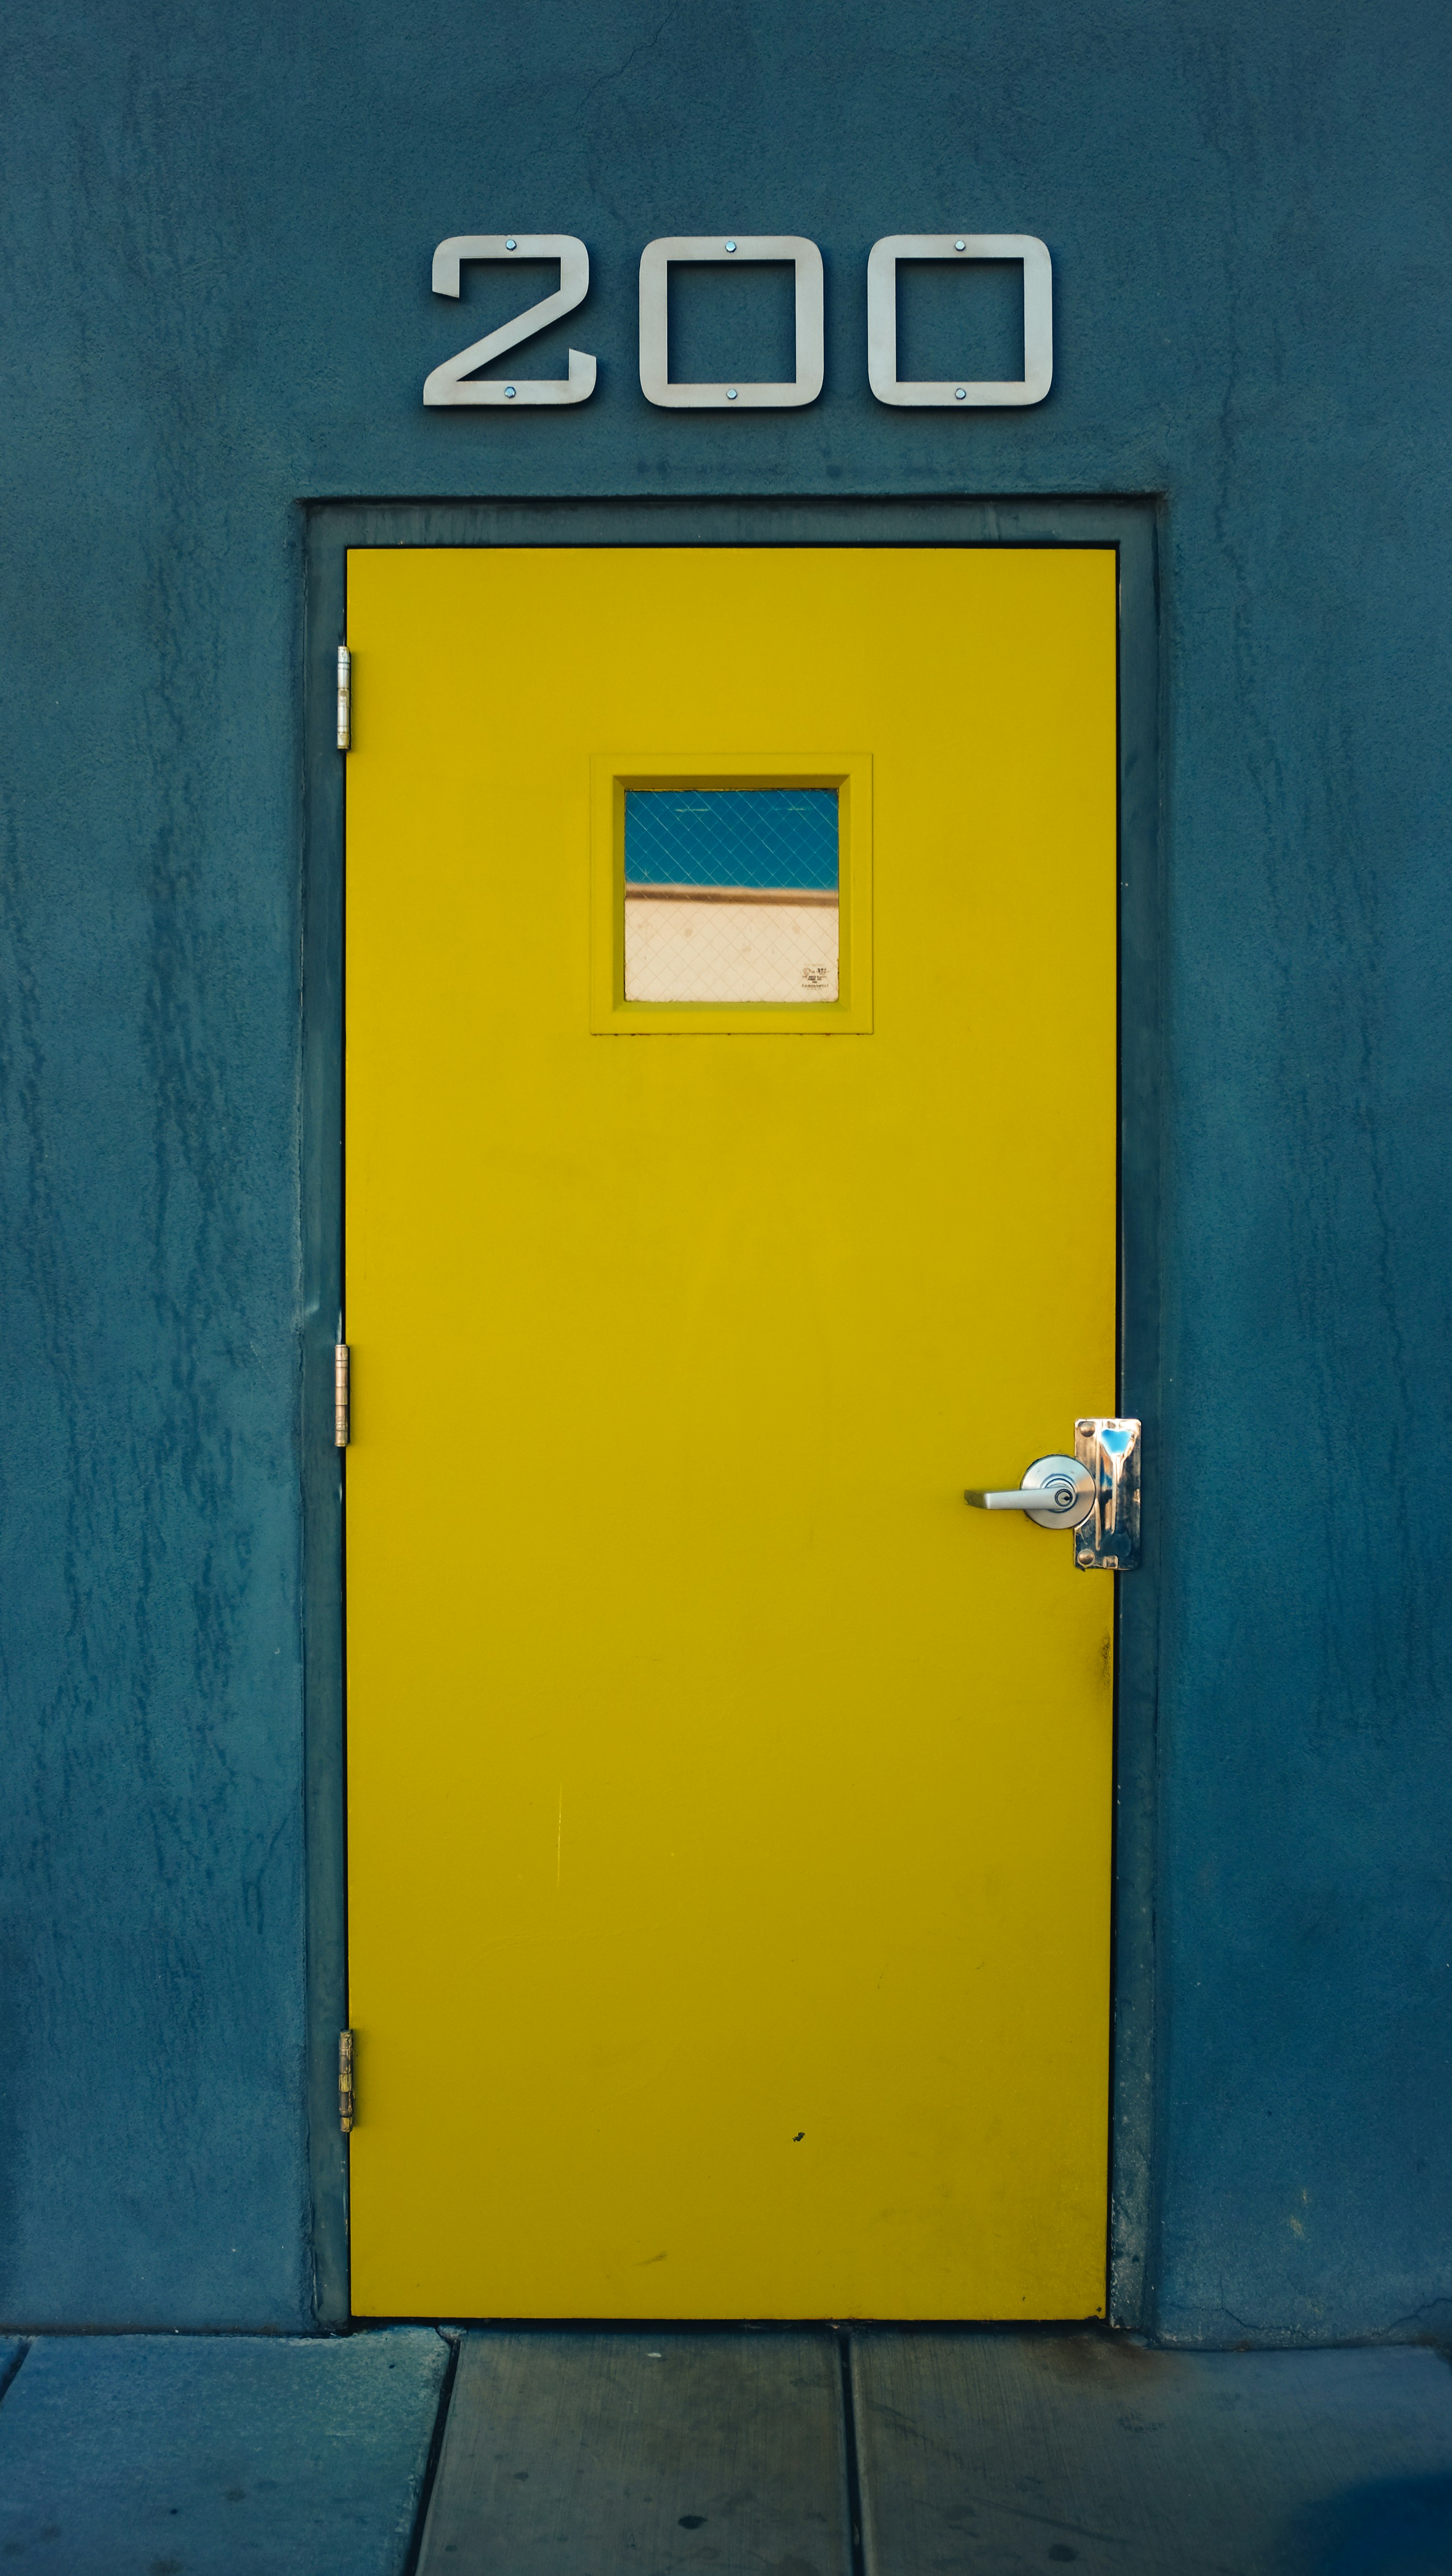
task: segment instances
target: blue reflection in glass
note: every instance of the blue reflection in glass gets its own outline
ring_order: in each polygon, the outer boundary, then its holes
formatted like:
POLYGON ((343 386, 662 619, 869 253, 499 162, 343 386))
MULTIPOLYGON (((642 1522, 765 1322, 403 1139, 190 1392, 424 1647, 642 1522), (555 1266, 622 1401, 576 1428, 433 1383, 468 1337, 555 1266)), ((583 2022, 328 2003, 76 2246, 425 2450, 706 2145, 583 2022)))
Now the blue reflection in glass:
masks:
POLYGON ((832 789, 776 789, 626 790, 625 871, 627 886, 658 886, 833 891, 838 887, 838 798, 832 789))

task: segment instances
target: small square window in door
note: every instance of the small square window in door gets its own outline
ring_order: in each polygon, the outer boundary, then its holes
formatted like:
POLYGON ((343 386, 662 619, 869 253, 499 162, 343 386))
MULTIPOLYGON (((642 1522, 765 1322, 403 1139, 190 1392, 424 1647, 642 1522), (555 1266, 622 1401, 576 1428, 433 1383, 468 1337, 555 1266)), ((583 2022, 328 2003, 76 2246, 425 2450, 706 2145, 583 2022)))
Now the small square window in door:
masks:
POLYGON ((836 1003, 839 992, 839 808, 835 789, 796 787, 741 789, 674 787, 627 790, 625 802, 625 998, 627 1002, 836 1003))

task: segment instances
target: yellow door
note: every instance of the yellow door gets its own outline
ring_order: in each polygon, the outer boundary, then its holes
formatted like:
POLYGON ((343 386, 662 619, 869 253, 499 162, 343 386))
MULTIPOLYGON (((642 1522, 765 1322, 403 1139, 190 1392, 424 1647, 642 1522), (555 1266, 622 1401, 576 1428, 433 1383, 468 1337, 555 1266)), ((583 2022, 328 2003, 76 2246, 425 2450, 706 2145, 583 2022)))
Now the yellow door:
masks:
POLYGON ((347 1312, 355 1395, 347 1478, 351 2007, 359 2078, 350 2185, 355 2312, 543 2317, 1080 2317, 1103 2308, 1108 2086, 1112 1578, 1075 1570, 1070 1537, 964 1508, 965 1486, 1007 1483, 1115 1402, 1116 581, 1109 550, 816 549, 365 550, 349 557, 355 715, 347 830, 347 1312), (724 893, 671 854, 723 814, 827 833, 817 877, 731 859, 724 893), (640 816, 660 821, 663 858, 630 858, 640 816))

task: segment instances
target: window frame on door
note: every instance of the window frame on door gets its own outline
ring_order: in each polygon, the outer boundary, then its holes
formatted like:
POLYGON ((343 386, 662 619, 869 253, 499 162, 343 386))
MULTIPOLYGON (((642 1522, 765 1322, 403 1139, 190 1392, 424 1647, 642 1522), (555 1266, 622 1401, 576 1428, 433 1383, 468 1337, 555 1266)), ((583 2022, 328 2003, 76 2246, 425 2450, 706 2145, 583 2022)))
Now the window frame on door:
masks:
POLYGON ((794 756, 724 756, 704 744, 693 759, 688 745, 651 757, 637 753, 598 753, 591 761, 591 1029, 600 1035, 788 1034, 792 1035, 871 1034, 872 1024, 872 762, 870 754, 807 752, 794 756), (626 996, 624 976, 624 843, 626 796, 631 789, 788 787, 831 787, 839 798, 839 996, 830 1002, 635 1002, 626 996))

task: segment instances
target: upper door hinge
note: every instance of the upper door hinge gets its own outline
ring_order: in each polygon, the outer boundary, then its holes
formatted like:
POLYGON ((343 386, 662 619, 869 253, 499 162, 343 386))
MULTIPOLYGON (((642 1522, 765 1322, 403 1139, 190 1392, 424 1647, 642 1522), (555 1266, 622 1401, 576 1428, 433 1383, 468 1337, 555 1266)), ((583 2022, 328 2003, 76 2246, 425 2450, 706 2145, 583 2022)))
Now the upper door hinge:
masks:
POLYGON ((349 751, 351 742, 351 654, 346 644, 340 644, 337 656, 337 746, 340 751, 349 751))
POLYGON ((335 1447, 341 1449, 350 1444, 350 1348, 340 1338, 335 1345, 335 1447))
POLYGON ((338 2090, 340 2131, 346 2135, 351 2133, 355 2120, 355 2106, 353 2072, 353 2050, 354 2034, 350 2028, 339 2032, 338 2090))

